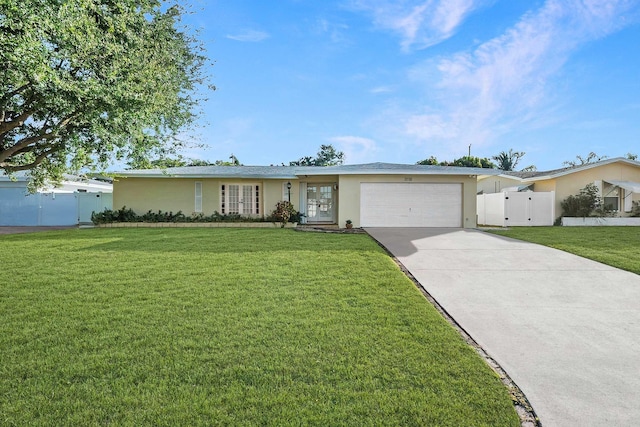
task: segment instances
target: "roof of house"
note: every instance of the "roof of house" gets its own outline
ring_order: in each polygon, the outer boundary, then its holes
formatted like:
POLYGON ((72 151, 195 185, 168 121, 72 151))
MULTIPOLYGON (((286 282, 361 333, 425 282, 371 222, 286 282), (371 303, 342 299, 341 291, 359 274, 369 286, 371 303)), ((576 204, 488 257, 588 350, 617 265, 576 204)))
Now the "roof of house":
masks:
POLYGON ((521 181, 533 181, 551 179, 582 171, 618 162, 626 163, 640 168, 640 162, 621 157, 616 157, 582 165, 568 167, 546 171, 521 172, 515 171, 502 171, 499 175, 517 179, 521 181))
POLYGON ((297 179, 301 176, 316 175, 373 175, 381 174, 448 175, 462 175, 497 174, 501 171, 488 169, 446 166, 396 164, 388 163, 371 163, 367 164, 356 164, 321 167, 322 166, 197 166, 160 169, 147 169, 129 170, 118 172, 116 176, 127 177, 137 177, 158 178, 173 177, 196 178, 250 178, 273 179, 297 179))
MULTIPOLYGON (((97 191, 110 192, 112 188, 112 184, 104 180, 100 180, 78 176, 76 175, 64 174, 63 179, 58 186, 46 185, 42 188, 38 189, 39 192, 72 192, 79 189, 97 191)), ((0 182, 11 182, 22 183, 21 185, 27 185, 31 178, 28 171, 19 171, 9 175, 0 170, 0 182)))

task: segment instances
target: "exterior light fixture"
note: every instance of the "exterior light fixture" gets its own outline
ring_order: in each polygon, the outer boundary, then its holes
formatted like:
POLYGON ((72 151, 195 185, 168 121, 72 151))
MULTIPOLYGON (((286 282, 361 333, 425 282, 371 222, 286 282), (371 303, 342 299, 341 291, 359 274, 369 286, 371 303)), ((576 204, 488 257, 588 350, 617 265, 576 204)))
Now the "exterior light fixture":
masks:
POLYGON ((287 189, 288 199, 289 204, 291 200, 291 189, 292 185, 291 182, 287 182, 286 187, 287 189))

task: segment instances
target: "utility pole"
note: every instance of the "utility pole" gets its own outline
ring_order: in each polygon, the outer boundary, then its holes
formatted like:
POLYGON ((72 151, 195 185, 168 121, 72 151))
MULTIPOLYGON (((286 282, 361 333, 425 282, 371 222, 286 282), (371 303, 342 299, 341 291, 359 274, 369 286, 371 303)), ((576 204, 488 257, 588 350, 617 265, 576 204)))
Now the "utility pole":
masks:
POLYGON ((471 157, 471 144, 469 144, 468 151, 468 157, 471 157))

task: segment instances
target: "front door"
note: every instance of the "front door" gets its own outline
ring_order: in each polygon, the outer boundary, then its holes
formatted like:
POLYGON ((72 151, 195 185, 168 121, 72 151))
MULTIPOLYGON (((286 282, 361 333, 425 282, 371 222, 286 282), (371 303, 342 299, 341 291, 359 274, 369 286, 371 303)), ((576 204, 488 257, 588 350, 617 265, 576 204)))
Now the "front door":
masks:
POLYGON ((333 184, 307 184, 307 221, 312 223, 317 222, 335 222, 333 212, 334 207, 333 194, 333 184))

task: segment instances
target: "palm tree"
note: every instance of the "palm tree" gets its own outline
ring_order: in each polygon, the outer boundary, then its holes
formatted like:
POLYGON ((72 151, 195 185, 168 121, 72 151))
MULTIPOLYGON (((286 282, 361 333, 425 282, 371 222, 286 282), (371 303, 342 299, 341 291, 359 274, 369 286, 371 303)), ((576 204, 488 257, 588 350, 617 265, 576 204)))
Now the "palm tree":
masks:
POLYGON ((498 168, 505 171, 514 171, 519 161, 525 154, 525 152, 516 152, 511 149, 507 152, 503 151, 497 155, 492 157, 497 163, 498 168))

